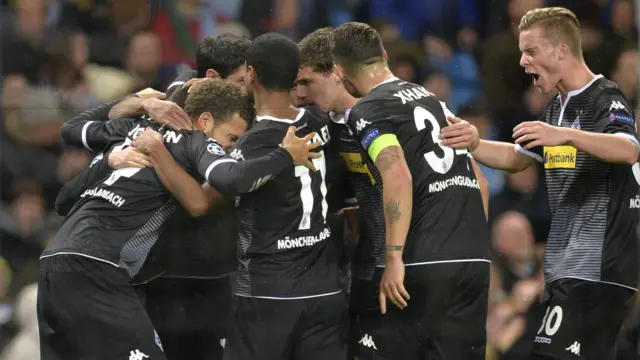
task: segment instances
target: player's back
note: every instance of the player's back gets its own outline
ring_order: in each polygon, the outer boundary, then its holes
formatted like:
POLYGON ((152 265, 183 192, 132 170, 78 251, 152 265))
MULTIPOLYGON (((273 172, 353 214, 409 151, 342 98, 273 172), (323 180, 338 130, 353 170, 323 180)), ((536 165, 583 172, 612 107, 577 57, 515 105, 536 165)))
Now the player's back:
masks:
MULTIPOLYGON (((108 176, 85 191, 66 219, 43 256, 64 252, 80 254, 92 257, 126 268, 132 277, 141 269, 149 251, 164 229, 165 223, 179 206, 162 184, 153 168, 125 168, 112 171, 108 176)), ((165 145, 176 161, 193 177, 200 178, 196 168, 185 150, 191 143, 204 141, 208 137, 200 131, 163 131, 165 145)), ((147 126, 159 131, 160 125, 146 120, 120 119, 108 145, 114 151, 124 150, 147 126)), ((224 152, 218 145, 219 151, 224 152)))
POLYGON ((327 221, 328 207, 326 198, 327 192, 327 161, 338 161, 330 152, 329 117, 317 108, 302 109, 295 120, 258 116, 256 125, 240 139, 231 155, 238 160, 247 160, 261 156, 278 147, 289 126, 296 126, 298 136, 303 136, 312 132, 318 133, 314 140, 323 144, 319 149, 323 156, 312 161, 318 171, 314 172, 303 166, 298 166, 284 171, 272 179, 263 179, 254 186, 262 188, 242 197, 239 204, 240 230, 238 253, 239 261, 238 282, 236 293, 242 296, 284 298, 325 294, 340 291, 334 248, 330 242, 331 233, 330 225, 327 221))
POLYGON ((395 134, 402 148, 413 179, 413 207, 411 225, 404 253, 405 264, 417 264, 449 260, 470 259, 487 260, 489 253, 489 236, 479 188, 471 162, 471 158, 466 150, 455 150, 440 145, 439 136, 441 129, 447 126, 447 116, 451 114, 443 102, 419 85, 395 79, 378 85, 353 108, 349 115, 348 124, 366 149, 376 139, 387 134, 395 134))

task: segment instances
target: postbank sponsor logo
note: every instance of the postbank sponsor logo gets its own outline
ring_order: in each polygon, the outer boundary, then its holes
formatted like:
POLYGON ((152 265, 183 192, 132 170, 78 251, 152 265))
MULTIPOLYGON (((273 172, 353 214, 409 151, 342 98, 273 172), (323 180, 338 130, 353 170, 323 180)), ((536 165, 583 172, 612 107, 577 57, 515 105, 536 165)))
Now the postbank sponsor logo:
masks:
POLYGON ((545 169, 573 169, 576 167, 577 155, 577 149, 573 147, 569 146, 553 146, 549 147, 544 147, 544 165, 545 169))
POLYGON ((372 184, 375 184, 375 181, 366 164, 363 163, 361 155, 359 153, 349 152, 341 152, 340 154, 344 161, 346 167, 348 171, 356 173, 367 174, 371 180, 372 184))

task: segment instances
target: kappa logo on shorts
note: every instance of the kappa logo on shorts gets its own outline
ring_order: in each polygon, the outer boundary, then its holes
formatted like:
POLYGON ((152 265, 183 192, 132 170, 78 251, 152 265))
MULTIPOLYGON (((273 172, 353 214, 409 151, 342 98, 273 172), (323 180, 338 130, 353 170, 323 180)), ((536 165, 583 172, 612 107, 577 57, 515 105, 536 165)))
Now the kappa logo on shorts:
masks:
POLYGON ((142 360, 146 358, 149 358, 149 356, 141 352, 137 349, 135 350, 130 352, 129 360, 142 360))
POLYGON ((367 334, 365 334, 361 340, 358 343, 366 347, 369 347, 374 349, 377 350, 377 348, 371 336, 367 334))
POLYGON ((565 349, 566 350, 574 354, 575 355, 580 356, 580 351, 581 345, 579 342, 575 341, 572 345, 565 349))

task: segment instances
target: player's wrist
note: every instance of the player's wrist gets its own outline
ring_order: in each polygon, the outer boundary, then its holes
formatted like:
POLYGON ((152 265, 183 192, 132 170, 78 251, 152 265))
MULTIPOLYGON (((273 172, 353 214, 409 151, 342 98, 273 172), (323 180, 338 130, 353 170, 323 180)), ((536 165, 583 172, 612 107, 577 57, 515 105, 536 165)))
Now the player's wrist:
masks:
POLYGON ((392 260, 401 260, 404 248, 404 245, 386 245, 385 248, 386 255, 387 259, 392 260))
POLYGON ((577 135, 578 135, 580 130, 575 129, 571 128, 558 128, 558 129, 561 133, 562 134, 563 144, 573 146, 575 146, 575 139, 577 135))

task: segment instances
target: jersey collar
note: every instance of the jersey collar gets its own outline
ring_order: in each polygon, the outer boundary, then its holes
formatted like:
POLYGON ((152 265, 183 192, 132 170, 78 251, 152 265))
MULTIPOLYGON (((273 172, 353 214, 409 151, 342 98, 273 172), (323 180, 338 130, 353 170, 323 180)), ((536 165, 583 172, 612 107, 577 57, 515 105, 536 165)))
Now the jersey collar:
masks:
POLYGON ((274 121, 278 122, 289 123, 293 123, 299 121, 303 116, 306 110, 303 108, 301 108, 298 114, 294 120, 289 119, 279 118, 268 116, 256 116, 256 122, 258 122, 264 120, 274 121))
POLYGON ((375 86, 370 90, 372 90, 378 87, 387 83, 394 82, 392 81, 400 80, 400 79, 394 76, 391 77, 383 81, 375 86))
POLYGON ((345 125, 350 113, 351 109, 347 109, 345 113, 343 114, 337 114, 337 113, 333 111, 329 112, 329 115, 331 119, 334 123, 345 125))

